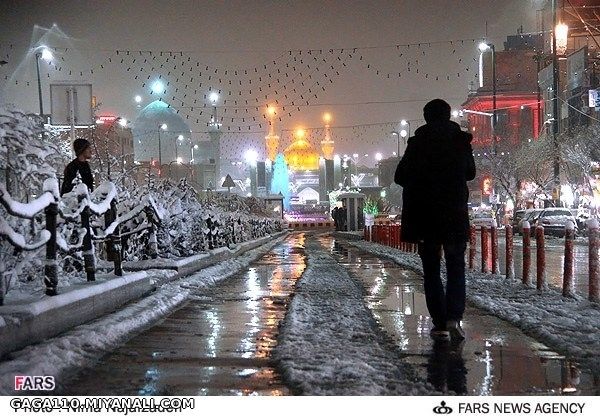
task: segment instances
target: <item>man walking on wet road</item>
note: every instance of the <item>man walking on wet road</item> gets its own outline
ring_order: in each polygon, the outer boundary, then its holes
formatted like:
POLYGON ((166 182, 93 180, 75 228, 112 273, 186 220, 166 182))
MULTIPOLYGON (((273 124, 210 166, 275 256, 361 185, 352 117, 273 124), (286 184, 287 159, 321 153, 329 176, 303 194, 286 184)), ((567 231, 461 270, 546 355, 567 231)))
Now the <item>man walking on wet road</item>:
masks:
POLYGON ((464 332, 460 325, 465 307, 465 264, 464 257, 469 230, 467 181, 475 178, 475 166, 471 145, 472 135, 461 130, 459 125, 450 120, 451 109, 449 104, 440 99, 435 99, 425 105, 423 112, 426 124, 417 129, 414 136, 408 139, 407 148, 396 170, 394 181, 403 187, 402 236, 403 241, 417 243, 423 266, 426 302, 434 326, 431 331, 431 337, 437 340, 464 339, 464 332), (440 275, 441 248, 445 255, 447 274, 447 285, 445 290, 440 275))

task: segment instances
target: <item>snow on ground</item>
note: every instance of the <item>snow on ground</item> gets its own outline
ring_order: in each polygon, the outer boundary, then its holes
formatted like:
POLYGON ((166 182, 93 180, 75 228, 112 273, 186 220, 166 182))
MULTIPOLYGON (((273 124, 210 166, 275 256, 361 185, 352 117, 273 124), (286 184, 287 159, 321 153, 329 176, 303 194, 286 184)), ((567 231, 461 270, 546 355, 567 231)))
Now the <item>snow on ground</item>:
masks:
POLYGON ((313 239, 307 242, 308 267, 297 284, 295 293, 282 326, 273 357, 278 361, 286 383, 304 395, 397 395, 432 394, 435 390, 414 376, 409 366, 404 363, 392 343, 384 340, 377 324, 364 302, 364 288, 350 278, 344 267, 340 265, 313 239))
POLYGON ((183 303, 195 289, 207 287, 235 274, 285 238, 285 235, 262 246, 247 252, 233 259, 227 260, 193 274, 164 285, 150 296, 128 305, 122 309, 91 322, 81 325, 62 335, 10 354, 6 360, 0 363, 0 395, 7 395, 13 392, 15 375, 53 375, 58 385, 78 368, 89 366, 102 355, 110 351, 139 331, 173 311, 183 303))
MULTIPOLYGON (((554 349, 578 360, 596 372, 600 371, 598 360, 600 353, 600 305, 582 298, 565 297, 557 290, 549 288, 540 292, 517 281, 506 280, 504 276, 471 272, 467 272, 467 299, 471 304, 515 325, 526 333, 554 349)), ((350 244, 369 252, 391 258, 399 264, 422 273, 421 261, 417 254, 410 254, 379 244, 361 241, 355 241, 350 244)))

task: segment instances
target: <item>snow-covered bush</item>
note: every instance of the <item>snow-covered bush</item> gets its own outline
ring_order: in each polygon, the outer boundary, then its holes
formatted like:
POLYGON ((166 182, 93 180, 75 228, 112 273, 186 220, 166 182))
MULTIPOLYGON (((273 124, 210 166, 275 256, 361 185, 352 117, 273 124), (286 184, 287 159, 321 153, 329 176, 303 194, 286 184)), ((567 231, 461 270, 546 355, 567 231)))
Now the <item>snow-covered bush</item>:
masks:
MULTIPOLYGON (((18 202, 27 203, 43 193, 43 182, 49 178, 56 178, 56 168, 63 165, 61 151, 45 134, 40 118, 11 107, 0 107, 0 180, 5 189, 5 193, 18 202)), ((39 274, 42 264, 44 247, 29 251, 16 248, 6 239, 0 239, 0 282, 5 291, 18 284, 17 280, 32 282, 39 274)), ((0 205, 0 216, 13 231, 24 236, 27 242, 36 241, 44 229, 43 211, 32 219, 23 219, 9 215, 6 209, 0 205)), ((35 283, 41 287, 41 280, 35 283)))

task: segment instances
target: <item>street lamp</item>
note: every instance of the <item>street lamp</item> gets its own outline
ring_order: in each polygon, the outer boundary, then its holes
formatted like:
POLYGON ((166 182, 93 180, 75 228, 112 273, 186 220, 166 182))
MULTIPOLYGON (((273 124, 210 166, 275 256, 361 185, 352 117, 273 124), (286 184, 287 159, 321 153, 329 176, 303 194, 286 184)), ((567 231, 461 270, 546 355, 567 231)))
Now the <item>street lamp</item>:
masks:
POLYGON ((179 134, 177 138, 177 141, 175 141, 175 160, 179 160, 178 155, 178 143, 182 141, 183 141, 184 137, 182 134, 179 134))
POLYGON ((194 150, 198 150, 199 146, 196 144, 192 147, 191 148, 191 157, 190 164, 194 162, 195 161, 194 154, 194 150))
POLYGON ((39 113, 42 118, 44 113, 43 110, 43 104, 42 93, 40 72, 39 61, 40 58, 48 62, 53 59, 53 55, 51 51, 45 46, 41 46, 41 52, 39 51, 35 53, 36 63, 37 77, 38 87, 39 109, 39 113))
POLYGON ((483 53, 490 50, 492 55, 492 155, 496 156, 496 135, 497 113, 497 96, 496 73, 496 65, 495 46, 492 44, 484 42, 481 42, 478 47, 481 52, 483 53))
POLYGON ((168 128, 167 124, 163 123, 164 124, 159 124, 157 129, 158 131, 158 147, 159 147, 158 151, 159 169, 159 173, 161 173, 162 165, 162 157, 161 136, 161 130, 162 130, 166 131, 168 128))

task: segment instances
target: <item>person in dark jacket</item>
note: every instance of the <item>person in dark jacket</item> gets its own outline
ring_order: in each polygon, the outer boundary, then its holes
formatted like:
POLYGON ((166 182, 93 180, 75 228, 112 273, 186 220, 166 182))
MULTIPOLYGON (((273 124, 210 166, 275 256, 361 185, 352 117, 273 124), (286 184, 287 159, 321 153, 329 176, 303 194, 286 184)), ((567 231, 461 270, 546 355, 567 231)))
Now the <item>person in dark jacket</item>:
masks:
POLYGON ((403 187, 403 205, 401 221, 403 241, 419 244, 419 253, 423 265, 426 302, 434 326, 431 331, 431 337, 437 340, 464 339, 464 332, 460 325, 465 307, 465 266, 464 257, 469 230, 467 181, 475 179, 475 165, 471 145, 472 135, 461 130, 459 125, 450 120, 451 107, 442 99, 435 99, 426 104, 423 111, 426 124, 417 129, 414 136, 408 139, 406 150, 396 170, 394 181, 403 187), (441 251, 443 247, 447 271, 447 289, 443 286, 440 275, 441 251))
POLYGON ((88 161, 92 156, 92 151, 90 142, 83 138, 76 138, 73 143, 73 148, 76 155, 76 158, 69 163, 65 168, 64 173, 64 177, 61 189, 61 196, 71 191, 74 187, 73 182, 77 175, 78 172, 83 183, 86 184, 90 192, 93 190, 93 177, 90 165, 88 161))

